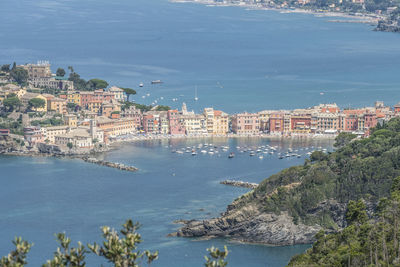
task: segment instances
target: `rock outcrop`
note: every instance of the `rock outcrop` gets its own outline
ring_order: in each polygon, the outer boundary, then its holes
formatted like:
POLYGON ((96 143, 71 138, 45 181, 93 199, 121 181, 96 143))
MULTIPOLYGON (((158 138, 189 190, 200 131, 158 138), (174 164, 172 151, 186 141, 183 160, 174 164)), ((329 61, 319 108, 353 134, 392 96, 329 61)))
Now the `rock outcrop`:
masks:
MULTIPOLYGON (((288 211, 274 212, 267 212, 261 203, 257 201, 247 201, 245 195, 244 198, 240 198, 234 201, 220 217, 207 220, 201 220, 179 221, 184 225, 176 232, 169 236, 188 237, 200 237, 204 238, 227 237, 240 242, 258 243, 281 246, 313 243, 315 234, 319 232, 323 227, 316 223, 304 223, 292 217, 288 211)), ((337 230, 346 226, 344 215, 346 210, 347 205, 332 199, 321 202, 308 212, 309 218, 320 218, 328 212, 334 220, 333 224, 338 228, 325 229, 327 232, 337 230)), ((269 197, 273 196, 269 193, 269 197)))

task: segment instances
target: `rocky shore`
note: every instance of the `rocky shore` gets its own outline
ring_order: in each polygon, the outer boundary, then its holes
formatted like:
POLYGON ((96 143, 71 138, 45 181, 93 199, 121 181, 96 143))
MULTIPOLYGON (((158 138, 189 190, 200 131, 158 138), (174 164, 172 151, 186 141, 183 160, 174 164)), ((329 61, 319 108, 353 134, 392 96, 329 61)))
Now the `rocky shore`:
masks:
POLYGON ((258 185, 257 183, 253 183, 241 181, 229 180, 223 180, 225 181, 221 181, 220 184, 232 186, 239 187, 241 187, 253 189, 257 187, 258 185))
POLYGON ((85 158, 81 158, 86 162, 87 162, 95 164, 112 168, 115 168, 120 170, 134 172, 138 170, 138 168, 131 166, 125 165, 120 163, 116 163, 102 160, 99 160, 95 158, 91 158, 83 157, 85 158))
MULTIPOLYGON (((293 218, 286 210, 278 213, 270 212, 265 212, 261 204, 241 205, 240 201, 236 200, 233 204, 229 205, 227 211, 220 216, 222 217, 205 220, 191 220, 187 221, 181 220, 176 222, 184 224, 178 231, 168 236, 207 238, 224 237, 229 238, 234 241, 249 243, 256 243, 280 246, 300 244, 308 244, 314 242, 314 237, 322 228, 319 224, 309 225, 301 223, 295 223, 293 218)), ((343 214, 346 209, 346 205, 338 203, 333 200, 320 202, 318 206, 313 212, 315 216, 321 216, 327 209, 337 215, 337 222, 341 227, 345 227, 343 214)))

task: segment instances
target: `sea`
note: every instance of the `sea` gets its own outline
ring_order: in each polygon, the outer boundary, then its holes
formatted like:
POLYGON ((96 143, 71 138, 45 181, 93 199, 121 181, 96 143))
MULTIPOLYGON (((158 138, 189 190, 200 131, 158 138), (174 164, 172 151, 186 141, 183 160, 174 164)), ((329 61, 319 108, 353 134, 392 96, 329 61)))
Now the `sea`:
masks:
MULTIPOLYGON (((184 101, 190 110, 200 113, 204 107, 211 107, 230 113, 255 112, 267 109, 283 109, 304 108, 323 103, 336 103, 343 108, 369 106, 378 100, 392 106, 400 100, 400 70, 397 65, 400 59, 400 34, 375 32, 369 24, 329 22, 334 18, 320 17, 308 14, 291 14, 262 10, 248 10, 243 7, 219 7, 188 3, 172 3, 166 0, 1 0, 0 5, 0 64, 50 62, 54 73, 59 66, 66 69, 70 66, 85 79, 102 78, 112 85, 132 88, 138 91, 130 100, 150 105, 162 104, 179 109, 184 101), (155 80, 162 80, 162 84, 150 84, 155 80)), ((76 242, 101 242, 100 226, 107 225, 118 229, 128 217, 141 223, 142 249, 159 250, 160 256, 153 266, 203 266, 206 247, 227 245, 230 251, 229 266, 284 266, 293 255, 303 252, 309 245, 280 247, 235 243, 225 239, 202 240, 166 237, 180 226, 172 222, 181 219, 205 219, 218 216, 235 199, 249 190, 219 185, 222 179, 237 179, 258 182, 285 168, 303 163, 306 152, 316 147, 332 149, 332 140, 275 140, 264 138, 208 139, 180 139, 156 141, 139 141, 123 145, 100 156, 108 160, 134 165, 140 169, 137 173, 124 172, 83 162, 77 159, 38 158, 0 156, 0 255, 6 255, 12 248, 11 240, 16 236, 22 236, 35 244, 28 258, 29 266, 39 266, 51 257, 57 245, 53 234, 64 231, 76 242), (280 161, 276 155, 265 154, 263 159, 238 152, 236 147, 274 145, 283 153, 290 148, 298 150, 302 158, 290 157, 280 161), (229 161, 226 153, 197 155, 170 153, 175 150, 200 144, 208 143, 230 146, 229 151, 237 151, 237 156, 229 161)), ((89 255, 89 267, 107 263, 89 255)))

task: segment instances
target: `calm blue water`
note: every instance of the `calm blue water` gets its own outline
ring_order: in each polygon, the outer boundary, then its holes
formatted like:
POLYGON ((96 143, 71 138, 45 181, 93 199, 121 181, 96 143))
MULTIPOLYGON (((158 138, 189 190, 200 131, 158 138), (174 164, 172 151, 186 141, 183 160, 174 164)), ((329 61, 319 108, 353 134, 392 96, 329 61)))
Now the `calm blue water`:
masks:
MULTIPOLYGON (((331 141, 288 141, 284 143, 265 139, 226 139, 145 141, 125 145, 104 155, 108 160, 135 165, 141 169, 138 173, 124 172, 83 162, 78 160, 46 158, 0 157, 0 255, 6 255, 12 248, 11 241, 17 234, 36 244, 29 255, 29 266, 38 266, 51 256, 57 245, 52 234, 65 231, 75 241, 89 242, 100 241, 100 227, 104 225, 118 227, 129 217, 143 224, 140 230, 144 240, 142 248, 160 251, 160 259, 153 265, 166 267, 185 266, 202 266, 206 248, 213 245, 221 247, 226 243, 230 249, 229 262, 231 267, 248 266, 284 266, 292 256, 305 250, 309 246, 275 247, 256 245, 242 245, 229 242, 225 240, 196 241, 192 239, 165 237, 179 227, 171 222, 178 219, 202 219, 218 216, 234 199, 248 190, 244 189, 220 185, 219 181, 230 178, 240 179, 257 182, 282 169, 293 165, 302 164, 304 157, 279 160, 277 156, 266 154, 263 160, 237 152, 237 156, 231 160, 227 158, 228 152, 222 152, 218 155, 198 155, 170 153, 172 150, 207 142, 220 146, 227 145, 231 147, 229 151, 236 151, 236 146, 256 146, 269 144, 279 146, 279 150, 286 151, 290 146, 294 149, 313 146, 331 147, 331 141)), ((89 258, 90 266, 100 266, 94 264, 99 260, 89 258)), ((309 150, 298 150, 303 155, 309 150)))
MULTIPOLYGON (((192 4, 173 4, 163 0, 80 1, 76 0, 1 0, 0 5, 0 63, 23 63, 50 60, 54 69, 71 65, 85 78, 104 78, 114 85, 136 88, 141 81, 145 83, 145 89, 139 89, 135 101, 151 104, 156 99, 159 103, 179 107, 183 101, 197 111, 208 105, 231 113, 264 109, 306 107, 323 102, 336 102, 343 106, 365 106, 379 99, 394 105, 399 99, 400 70, 397 65, 400 59, 399 34, 373 32, 369 25, 332 23, 325 19, 302 14, 282 14, 270 11, 252 11, 231 7, 209 7, 192 4), (150 80, 163 79, 164 85, 150 86, 150 80), (196 104, 193 100, 196 84, 199 100, 196 104)), ((99 239, 99 226, 106 225, 117 227, 130 217, 141 222, 145 248, 160 250, 160 259, 154 266, 201 266, 206 247, 225 244, 227 240, 195 241, 188 239, 165 237, 178 227, 170 222, 177 219, 206 218, 217 216, 234 199, 247 190, 218 185, 219 180, 226 178, 241 178, 256 182, 286 167, 302 163, 302 159, 279 159, 267 156, 262 160, 241 155, 230 161, 224 156, 197 156, 172 154, 166 144, 177 148, 190 145, 195 141, 171 141, 171 143, 142 142, 124 146, 119 150, 106 154, 107 159, 134 164, 142 170, 138 173, 127 173, 84 163, 78 160, 0 157, 0 255, 5 255, 11 248, 11 241, 16 234, 36 243, 29 257, 30 266, 38 266, 50 257, 56 246, 52 233, 65 231, 76 241, 86 242, 99 239)), ((283 266, 292 255, 303 251, 308 246, 300 246, 279 248, 254 245, 228 244, 232 252, 229 257, 231 266, 283 266)), ((236 147, 236 142, 247 143, 269 141, 234 139, 229 141, 232 147, 236 147)))
POLYGON ((119 0, 115 1, 101 0, 92 1, 64 0, 1 0, 0 5, 0 61, 23 63, 49 59, 55 72, 57 66, 66 67, 71 65, 85 78, 97 77, 107 79, 111 84, 136 88, 142 80, 147 87, 139 91, 136 101, 150 103, 162 96, 164 100, 158 102, 176 107, 183 101, 197 111, 206 106, 213 106, 231 113, 242 111, 256 111, 264 109, 306 107, 323 102, 336 102, 343 106, 363 106, 372 104, 376 100, 383 100, 394 105, 400 98, 398 87, 400 83, 400 71, 397 64, 400 59, 400 34, 373 32, 371 26, 359 24, 331 23, 328 18, 319 18, 303 14, 282 14, 272 11, 250 11, 236 7, 210 7, 193 4, 176 4, 163 0, 119 0), (166 82, 160 86, 150 86, 149 82, 157 78, 166 82), (193 100, 196 84, 200 100, 195 105, 193 100), (172 98, 178 98, 178 102, 172 102, 172 98), (150 97, 142 98, 148 92, 150 97))

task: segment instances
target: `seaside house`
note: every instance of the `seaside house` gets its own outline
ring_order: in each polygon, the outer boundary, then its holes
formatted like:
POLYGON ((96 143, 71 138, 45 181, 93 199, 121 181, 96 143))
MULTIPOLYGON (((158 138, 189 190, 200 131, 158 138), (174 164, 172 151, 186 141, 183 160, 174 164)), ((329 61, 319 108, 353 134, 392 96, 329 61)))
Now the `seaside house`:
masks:
POLYGON ((246 135, 248 135, 259 134, 260 130, 260 125, 258 117, 259 117, 258 114, 253 114, 245 112, 246 113, 235 114, 232 118, 232 131, 237 134, 246 135))
POLYGON ((185 128, 179 113, 178 110, 168 110, 168 114, 169 128, 169 134, 174 135, 184 135, 185 133, 185 128))

